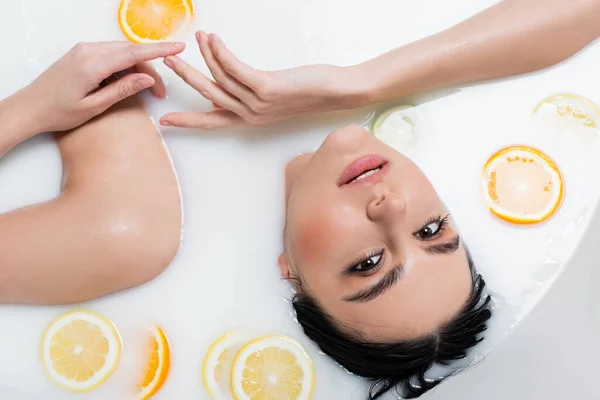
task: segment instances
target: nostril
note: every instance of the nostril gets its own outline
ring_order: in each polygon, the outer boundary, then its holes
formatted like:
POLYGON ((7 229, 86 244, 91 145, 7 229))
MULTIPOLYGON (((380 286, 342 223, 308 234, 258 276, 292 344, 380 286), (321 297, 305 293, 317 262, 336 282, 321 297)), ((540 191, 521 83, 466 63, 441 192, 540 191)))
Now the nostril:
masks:
POLYGON ((377 200, 375 204, 377 206, 381 205, 384 201, 386 197, 385 193, 384 195, 383 193, 377 200))

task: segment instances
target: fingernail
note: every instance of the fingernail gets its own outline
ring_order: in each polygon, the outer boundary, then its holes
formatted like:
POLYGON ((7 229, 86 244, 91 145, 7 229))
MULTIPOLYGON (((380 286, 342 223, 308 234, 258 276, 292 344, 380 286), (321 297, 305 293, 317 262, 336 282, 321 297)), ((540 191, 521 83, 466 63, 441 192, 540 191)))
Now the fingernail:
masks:
POLYGON ((154 93, 153 93, 155 97, 161 99, 165 99, 167 96, 166 91, 165 91, 159 89, 155 90, 154 93))
POLYGON ((202 35, 201 31, 197 31, 195 34, 196 40, 199 41, 201 40, 202 36, 202 35))
POLYGON ((209 42, 211 45, 214 41, 214 36, 215 36, 214 34, 210 34, 209 37, 209 42))
POLYGON ((161 125, 166 126, 173 126, 169 121, 165 121, 161 120, 160 123, 161 125))
POLYGON ((182 49, 186 47, 185 43, 181 42, 174 42, 173 45, 173 47, 177 49, 182 49))
POLYGON ((152 78, 147 76, 145 77, 141 77, 137 79, 136 80, 136 84, 140 86, 145 88, 153 86, 155 84, 155 80, 152 78))
POLYGON ((174 68, 174 64, 173 60, 169 57, 165 57, 163 61, 166 66, 172 69, 174 68))

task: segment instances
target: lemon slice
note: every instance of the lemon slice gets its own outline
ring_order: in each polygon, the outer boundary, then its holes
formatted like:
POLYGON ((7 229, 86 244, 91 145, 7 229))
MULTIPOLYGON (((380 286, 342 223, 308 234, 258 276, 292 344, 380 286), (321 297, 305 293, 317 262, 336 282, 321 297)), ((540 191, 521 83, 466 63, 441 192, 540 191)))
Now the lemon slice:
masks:
POLYGON ((138 43, 147 43, 158 42, 177 35, 180 32, 190 25, 194 12, 193 0, 122 0, 119 8, 118 17, 120 27, 126 37, 133 42, 138 43))
POLYGON ((530 147, 522 146, 513 146, 501 150, 492 156, 485 165, 483 171, 484 195, 492 213, 507 221, 520 224, 530 224, 542 222, 554 214, 562 201, 563 195, 563 180, 560 172, 552 160, 540 151, 530 147))
POLYGON ((553 96, 546 99, 536 106, 533 114, 540 114, 546 112, 551 112, 560 117, 564 122, 571 122, 589 128, 596 129, 600 127, 600 108, 590 101, 577 95, 568 93, 553 96))
POLYGON ((231 373, 231 381, 232 391, 236 400, 277 400, 281 399, 300 400, 307 400, 311 398, 314 386, 314 371, 312 361, 301 345, 291 338, 278 335, 272 335, 253 340, 247 344, 236 354, 231 373))
POLYGON ((419 135, 423 133, 427 128, 425 119, 417 107, 410 105, 402 105, 385 111, 378 116, 373 123, 372 130, 374 136, 393 148, 400 151, 405 151, 415 145, 419 135))
POLYGON ((204 359, 202 367, 202 377, 205 389, 213 400, 226 400, 231 399, 230 386, 229 382, 232 363, 236 353, 240 346, 244 344, 245 336, 237 332, 229 332, 218 339, 210 346, 204 359))
POLYGON ((119 361, 121 350, 121 339, 114 325, 108 320, 102 316, 89 311, 73 311, 58 317, 48 326, 42 337, 41 350, 42 363, 49 378, 58 385, 67 390, 79 392, 87 392, 99 386, 113 373, 119 361))
POLYGON ((147 345, 148 353, 148 361, 143 375, 138 386, 138 398, 142 400, 148 399, 155 395, 165 383, 170 369, 170 344, 164 332, 160 327, 155 326, 150 329, 150 334, 147 345))

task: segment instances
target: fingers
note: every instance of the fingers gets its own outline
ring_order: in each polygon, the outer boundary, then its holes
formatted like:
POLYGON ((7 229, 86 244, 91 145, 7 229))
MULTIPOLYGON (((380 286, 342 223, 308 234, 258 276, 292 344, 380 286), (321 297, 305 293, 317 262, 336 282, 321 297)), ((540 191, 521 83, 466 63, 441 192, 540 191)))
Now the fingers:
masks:
MULTIPOLYGON (((251 88, 255 88, 262 83, 259 72, 245 63, 241 61, 228 49, 223 41, 216 34, 211 34, 209 37, 209 44, 213 54, 225 72, 245 85, 251 88)), ((196 37, 199 43, 198 34, 197 32, 196 37)))
POLYGON ((141 63, 151 60, 181 53, 185 48, 185 44, 177 42, 169 42, 145 44, 133 44, 126 42, 119 42, 116 46, 113 41, 111 48, 111 52, 102 56, 102 61, 104 73, 109 74, 127 69, 141 63))
POLYGON ((158 98, 166 98, 166 88, 163 80, 158 72, 151 64, 147 63, 140 63, 142 64, 137 64, 134 68, 138 73, 142 73, 146 74, 150 76, 155 80, 155 84, 151 87, 151 91, 154 96, 158 98))
POLYGON ((154 85, 155 81, 151 76, 141 73, 134 73, 125 76, 110 84, 84 99, 88 106, 100 112, 102 112, 118 102, 154 85))
POLYGON ((255 97, 254 93, 246 86, 226 72, 222 66, 217 60, 209 43, 209 35, 201 31, 196 32, 196 38, 203 57, 213 77, 217 83, 234 96, 246 103, 252 101, 255 97))
POLYGON ((174 56, 170 56, 164 59, 165 65, 170 68, 188 84, 198 91, 204 97, 208 100, 221 106, 226 109, 230 110, 239 115, 244 116, 250 115, 251 111, 238 99, 229 94, 228 92, 194 68, 178 57, 174 56))
POLYGON ((205 130, 212 130, 229 127, 236 125, 240 125, 244 124, 244 120, 238 115, 228 110, 222 109, 221 109, 203 113, 170 113, 163 116, 160 120, 161 125, 166 126, 170 126, 190 128, 197 128, 205 130))

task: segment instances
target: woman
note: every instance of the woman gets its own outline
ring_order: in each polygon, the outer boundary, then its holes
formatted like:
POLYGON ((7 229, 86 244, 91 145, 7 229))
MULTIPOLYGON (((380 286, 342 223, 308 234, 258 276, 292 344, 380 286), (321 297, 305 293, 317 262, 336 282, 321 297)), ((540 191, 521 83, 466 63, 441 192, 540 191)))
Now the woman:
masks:
MULTIPOLYGON (((480 342, 491 312, 482 277, 475 272, 472 261, 445 208, 428 179, 410 160, 375 139, 360 127, 347 127, 330 134, 316 153, 297 157, 286 169, 287 202, 284 252, 279 260, 283 277, 292 281, 298 291, 293 304, 305 333, 327 354, 352 373, 373 379, 369 399, 375 399, 395 387, 405 399, 419 397, 465 365, 452 362, 466 357, 468 350, 480 342), (431 369, 435 365, 447 365, 447 369, 431 369)), ((259 125, 299 115, 357 107, 418 92, 473 81, 497 78, 541 69, 564 60, 600 36, 600 0, 505 0, 459 25, 356 66, 342 67, 319 65, 272 72, 258 71, 238 60, 216 35, 198 32, 196 38, 214 82, 174 55, 163 61, 204 97, 216 104, 216 109, 207 113, 171 113, 162 117, 161 125, 213 129, 240 124, 259 125)))
POLYGON ((153 278, 169 265, 179 247, 181 224, 181 208, 178 184, 169 158, 157 130, 137 99, 131 97, 141 90, 152 87, 154 95, 165 97, 165 88, 153 70, 142 62, 179 53, 185 48, 183 44, 132 45, 126 42, 78 44, 29 86, 0 102, 0 157, 19 143, 41 132, 55 132, 64 166, 64 180, 61 194, 54 200, 0 215, 0 303, 57 304, 81 302, 141 284, 153 278), (133 67, 138 71, 111 83, 105 79, 118 72, 133 67))

